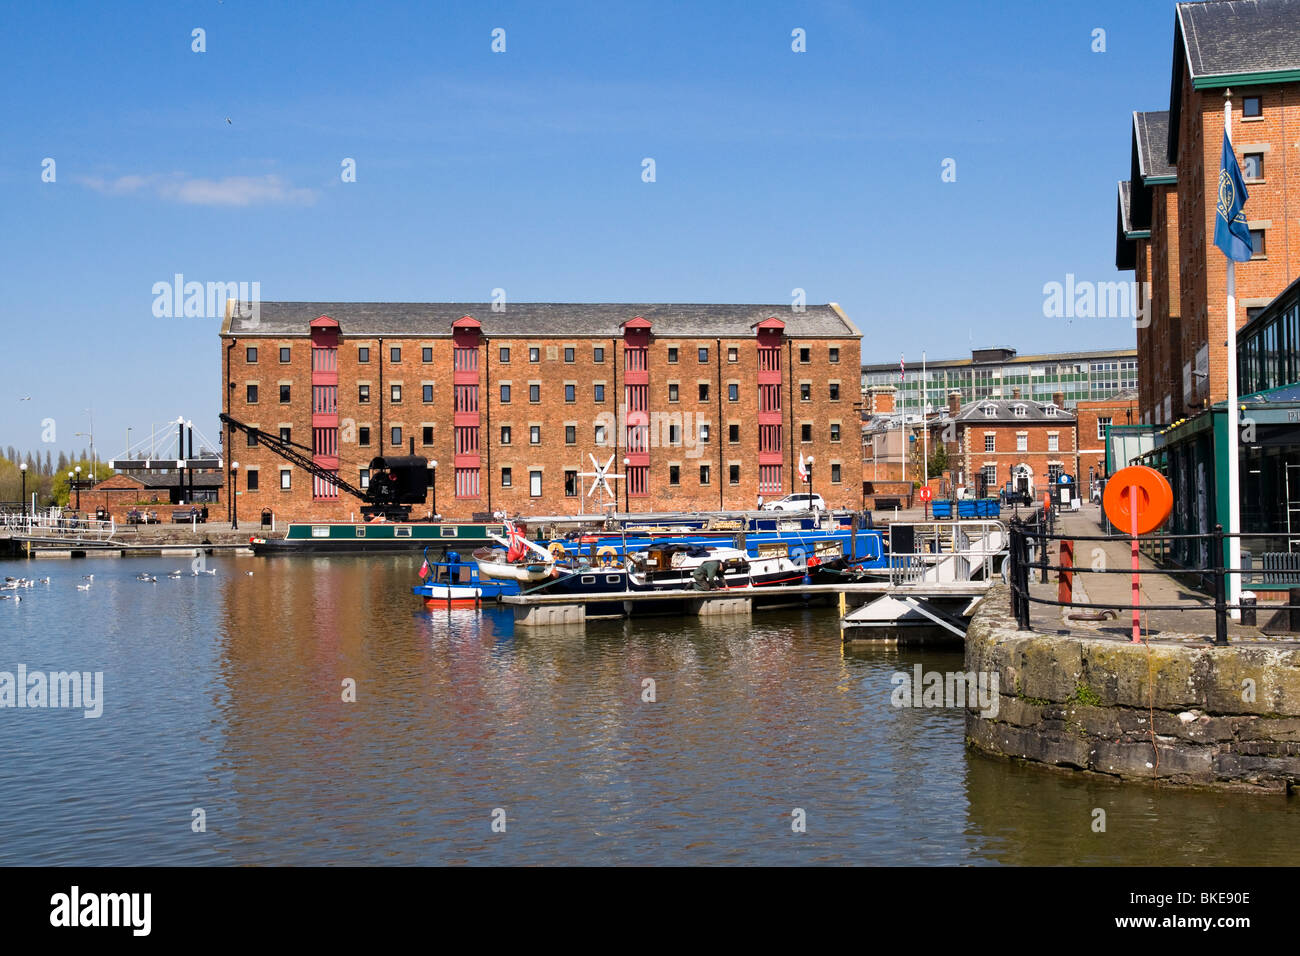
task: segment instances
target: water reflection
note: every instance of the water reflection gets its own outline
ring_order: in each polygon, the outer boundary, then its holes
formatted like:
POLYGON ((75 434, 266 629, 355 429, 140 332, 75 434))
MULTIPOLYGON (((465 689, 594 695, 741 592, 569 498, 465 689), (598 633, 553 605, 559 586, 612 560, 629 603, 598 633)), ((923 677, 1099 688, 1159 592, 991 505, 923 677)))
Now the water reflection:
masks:
POLYGON ((1298 818, 1286 799, 1164 792, 1084 780, 967 754, 960 712, 890 707, 891 676, 895 671, 960 669, 960 653, 841 645, 834 610, 764 612, 749 621, 705 624, 680 618, 595 622, 578 631, 529 633, 501 612, 424 611, 409 593, 419 558, 323 558, 214 560, 219 574, 145 586, 133 577, 149 561, 103 560, 48 566, 57 580, 7 618, 1 664, 105 669, 107 711, 99 722, 64 713, 0 712, 1 796, 7 808, 0 862, 71 863, 878 863, 1282 863, 1298 818), (1107 834, 1091 832, 1092 808, 1107 809, 1107 834), (93 565, 96 587, 83 595, 72 586, 93 565), (195 806, 207 812, 207 833, 190 831, 195 806), (505 809, 507 833, 491 832, 493 809, 505 809), (806 811, 807 833, 791 832, 793 809, 806 811), (642 701, 644 678, 654 679, 656 702, 642 701), (355 681, 356 703, 342 700, 347 680, 355 681))

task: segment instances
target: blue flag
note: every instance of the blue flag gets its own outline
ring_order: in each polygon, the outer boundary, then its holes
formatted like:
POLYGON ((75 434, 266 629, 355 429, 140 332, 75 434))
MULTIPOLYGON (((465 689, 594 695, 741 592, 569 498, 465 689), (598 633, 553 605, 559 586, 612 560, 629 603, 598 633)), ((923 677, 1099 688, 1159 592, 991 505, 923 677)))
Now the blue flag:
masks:
POLYGON ((1225 130, 1223 145, 1219 181, 1214 243, 1231 260, 1240 262, 1249 260, 1253 254, 1253 247, 1247 222, 1242 211, 1248 195, 1231 143, 1225 130))

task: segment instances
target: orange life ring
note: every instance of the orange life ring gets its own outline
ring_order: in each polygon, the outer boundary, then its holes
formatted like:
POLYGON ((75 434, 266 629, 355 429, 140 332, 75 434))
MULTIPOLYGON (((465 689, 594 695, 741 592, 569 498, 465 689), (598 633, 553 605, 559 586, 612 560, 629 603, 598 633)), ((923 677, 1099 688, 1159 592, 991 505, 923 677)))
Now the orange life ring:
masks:
POLYGON ((1103 507, 1108 519, 1120 533, 1132 533, 1134 508, 1137 514, 1137 534, 1146 534, 1156 529, 1168 518, 1173 506, 1172 487, 1161 473, 1147 466, 1136 465, 1123 468, 1108 479, 1103 496, 1103 507))

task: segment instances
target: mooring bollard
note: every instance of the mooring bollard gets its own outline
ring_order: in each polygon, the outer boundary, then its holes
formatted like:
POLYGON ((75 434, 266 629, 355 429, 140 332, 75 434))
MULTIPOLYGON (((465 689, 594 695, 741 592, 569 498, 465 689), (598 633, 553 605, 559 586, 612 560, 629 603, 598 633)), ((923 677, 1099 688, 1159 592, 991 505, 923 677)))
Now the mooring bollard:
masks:
POLYGON ((1254 592, 1248 591, 1243 591, 1240 596, 1241 606, 1241 625, 1253 627, 1257 625, 1257 598, 1254 592))
POLYGON ((1058 582, 1058 601, 1064 604, 1072 603, 1073 570, 1068 570, 1073 568, 1073 540, 1061 539, 1060 544, 1060 568, 1058 582))

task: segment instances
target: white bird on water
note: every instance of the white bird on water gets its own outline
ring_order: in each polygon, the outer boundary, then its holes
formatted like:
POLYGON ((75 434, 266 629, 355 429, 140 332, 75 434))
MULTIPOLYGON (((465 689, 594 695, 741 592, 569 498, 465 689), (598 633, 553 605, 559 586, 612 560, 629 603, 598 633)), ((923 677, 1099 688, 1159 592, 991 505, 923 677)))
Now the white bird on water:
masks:
POLYGON ((87 583, 88 584, 80 585, 82 584, 77 585, 77 589, 81 591, 89 591, 91 588, 91 584, 87 583))
POLYGON ((94 577, 93 573, 82 577, 83 579, 88 581, 93 582, 94 577))

